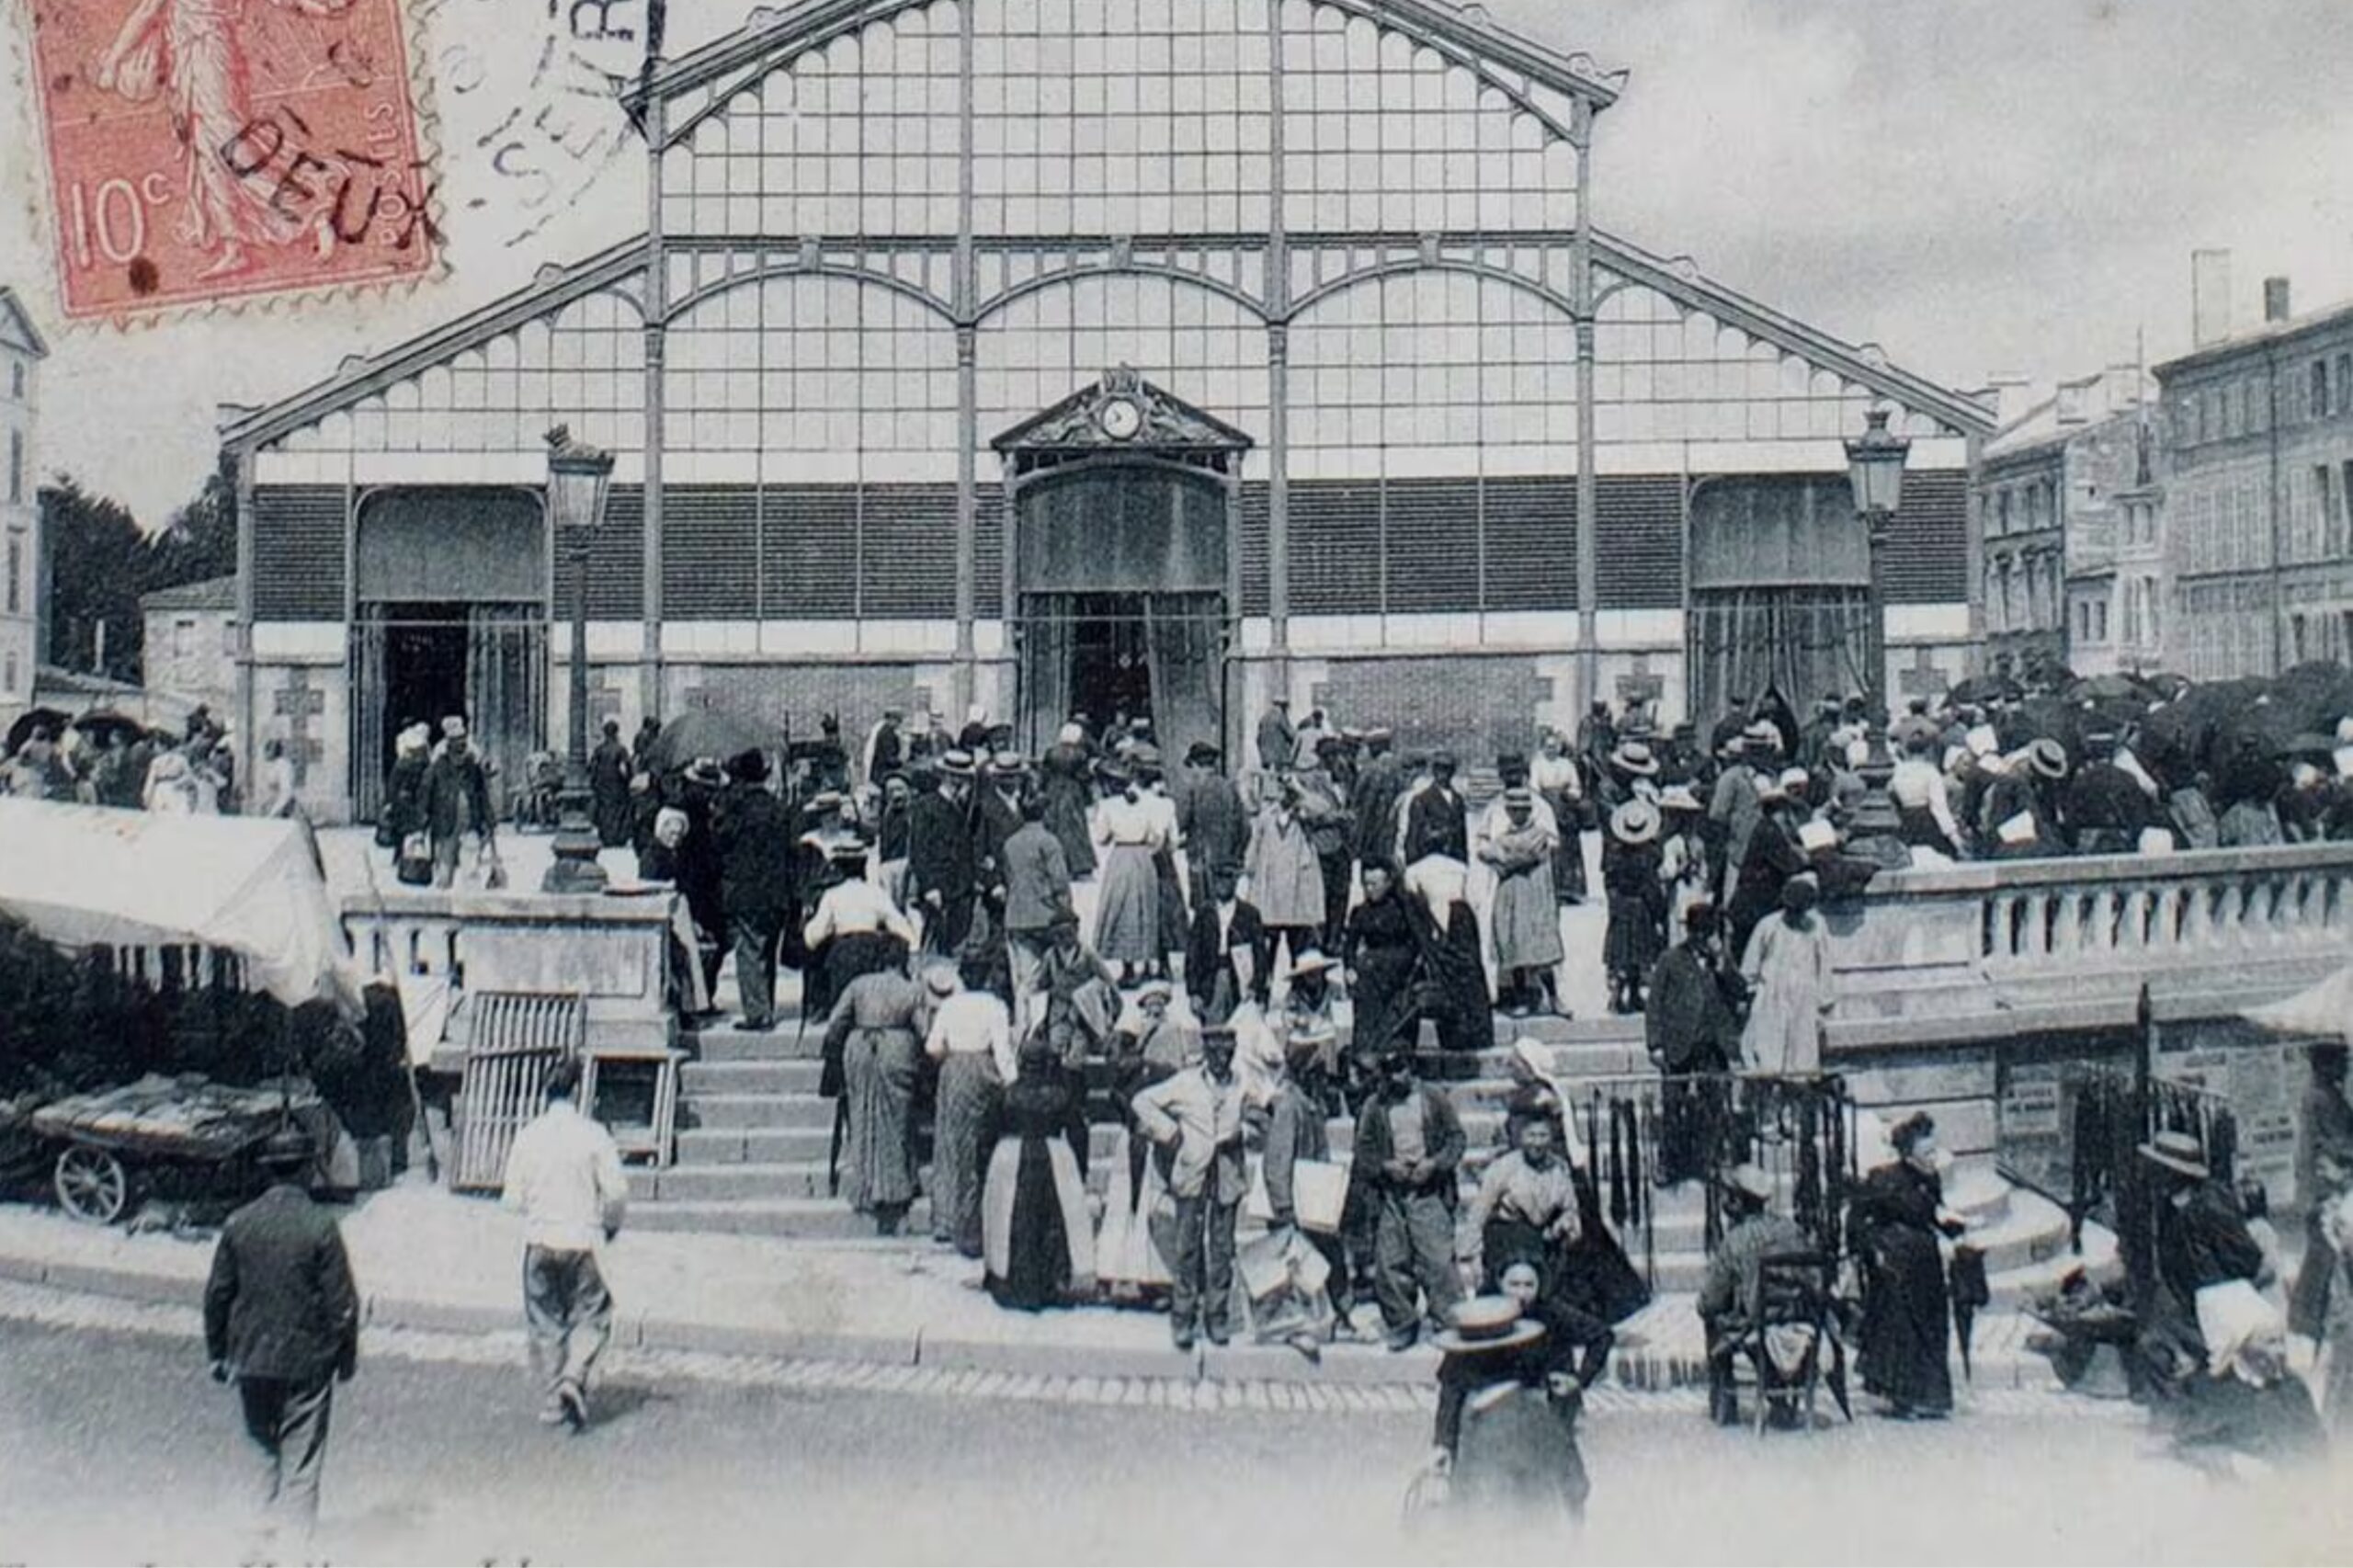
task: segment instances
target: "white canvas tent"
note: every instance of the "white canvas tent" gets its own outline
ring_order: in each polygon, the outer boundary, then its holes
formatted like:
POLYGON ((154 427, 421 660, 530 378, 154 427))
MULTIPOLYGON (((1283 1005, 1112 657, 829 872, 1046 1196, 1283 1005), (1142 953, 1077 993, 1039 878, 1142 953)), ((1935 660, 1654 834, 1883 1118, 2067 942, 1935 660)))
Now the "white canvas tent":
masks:
POLYGON ((361 1010, 346 940, 302 826, 284 819, 159 815, 135 811, 0 799, 0 913, 17 918, 44 937, 67 947, 198 945, 231 949, 244 958, 251 984, 291 1006, 314 999, 331 999, 356 1018, 361 1010))
POLYGON ((2285 1032, 2323 1036, 2353 1040, 2353 966, 2348 966, 2289 998, 2244 1011, 2244 1017, 2262 1026, 2285 1032))

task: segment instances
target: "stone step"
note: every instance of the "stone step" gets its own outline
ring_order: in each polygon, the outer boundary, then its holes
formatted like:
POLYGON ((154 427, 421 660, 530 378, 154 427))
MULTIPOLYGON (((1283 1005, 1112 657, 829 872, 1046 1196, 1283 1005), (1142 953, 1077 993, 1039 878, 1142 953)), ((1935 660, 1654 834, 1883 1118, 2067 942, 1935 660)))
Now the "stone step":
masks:
MULTIPOLYGON (((831 1242, 867 1242, 880 1248, 906 1248, 908 1236, 928 1238, 928 1201, 919 1197, 909 1212, 902 1238, 878 1238, 872 1219, 857 1213, 837 1199, 801 1198, 650 1202, 631 1210, 629 1223, 636 1230, 739 1234, 831 1242)), ((928 1249, 932 1244, 926 1240, 915 1244, 928 1249)))
MULTIPOLYGON (((1639 1040, 1631 1041, 1547 1042, 1544 1048, 1547 1064, 1555 1078, 1573 1080, 1624 1077, 1656 1078, 1656 1073, 1639 1040)), ((1476 1079, 1511 1081, 1517 1058, 1509 1041, 1477 1052, 1425 1051, 1417 1063, 1426 1076, 1449 1084, 1476 1079)))
POLYGON ((681 1098, 681 1129, 770 1130, 810 1128, 830 1129, 835 1118, 835 1101, 809 1094, 792 1095, 755 1093, 699 1094, 681 1098))
POLYGON ((821 1059, 824 1031, 821 1024, 813 1023, 805 1032, 793 1024, 758 1032, 739 1031, 727 1025, 688 1036, 688 1042, 702 1063, 821 1059))
POLYGON ((822 1151, 816 1158, 780 1163, 676 1165, 665 1169, 633 1168, 629 1173, 632 1199, 654 1202, 676 1201, 688 1202, 785 1199, 825 1199, 828 1195, 826 1162, 822 1151))
POLYGON ((676 1165, 680 1168, 788 1163, 825 1159, 830 1146, 830 1116, 825 1125, 781 1128, 693 1128, 681 1131, 676 1138, 676 1165))
POLYGON ((700 1061, 685 1063, 680 1070, 679 1088, 682 1096, 690 1099, 705 1096, 814 1095, 822 1079, 822 1062, 813 1059, 777 1061, 700 1061))

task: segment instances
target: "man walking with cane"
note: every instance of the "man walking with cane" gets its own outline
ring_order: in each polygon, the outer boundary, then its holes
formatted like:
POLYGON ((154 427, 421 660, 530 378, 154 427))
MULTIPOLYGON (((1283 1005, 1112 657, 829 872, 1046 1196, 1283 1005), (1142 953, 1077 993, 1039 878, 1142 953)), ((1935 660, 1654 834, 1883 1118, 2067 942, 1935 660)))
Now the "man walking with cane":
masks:
POLYGON ((589 1419, 587 1391, 592 1367, 609 1338, 613 1306, 598 1266, 597 1248, 618 1236, 626 1207, 627 1183, 617 1147, 606 1128, 585 1114, 577 1102, 581 1076, 576 1062, 567 1061, 552 1071, 545 1086, 546 1108, 516 1137, 505 1174, 504 1203, 524 1215, 524 1291, 532 1368, 547 1392, 539 1418, 542 1424, 585 1430, 589 1419))
POLYGON ((314 1152, 309 1136, 290 1126, 267 1138, 259 1157, 270 1183, 264 1194, 229 1216, 218 1243, 203 1299, 207 1352, 215 1381, 236 1383, 247 1432, 261 1451, 262 1498, 272 1535, 285 1528, 306 1539, 314 1527, 335 1380, 349 1381, 356 1369, 358 1300, 337 1223, 307 1192, 303 1178, 314 1152))

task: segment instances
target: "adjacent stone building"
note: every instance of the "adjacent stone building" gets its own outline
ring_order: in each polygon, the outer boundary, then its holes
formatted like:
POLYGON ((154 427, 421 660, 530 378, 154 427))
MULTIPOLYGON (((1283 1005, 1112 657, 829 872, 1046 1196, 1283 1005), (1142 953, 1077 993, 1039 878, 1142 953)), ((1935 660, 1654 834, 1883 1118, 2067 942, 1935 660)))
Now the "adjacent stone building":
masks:
POLYGON ((619 458, 586 588, 592 713, 622 721, 714 702, 806 733, 828 712, 855 734, 887 703, 1006 716, 1034 744, 1073 710, 1149 712, 1170 746, 1222 735, 1231 755, 1273 692, 1480 758, 1575 718, 1590 697, 1654 696, 1667 722, 1773 686, 1792 697, 1861 688, 1868 559, 1840 448, 1881 406, 1915 447, 1888 561, 1891 690, 1941 689, 1972 657, 1977 574, 1965 509, 1973 445, 1993 424, 1979 404, 1588 222, 1598 120, 1623 78, 1438 0, 810 0, 654 70, 631 96, 653 181, 647 232, 224 426, 240 477, 243 737, 281 733, 316 748, 305 791, 322 816, 372 811, 398 725, 462 709, 511 778, 531 746, 562 743, 571 549, 544 515, 544 430, 560 423, 619 458))
POLYGON ((2353 487, 2353 301, 2302 316, 2293 314, 2286 278, 2265 284, 2265 321, 2254 329, 2221 337, 2154 369, 2162 387, 2165 445, 2164 556, 2174 586, 2163 642, 2166 662, 2195 679, 2271 674, 2307 660, 2353 658, 2353 528, 2348 528, 2348 487, 2353 487))
POLYGON ((30 705, 42 642, 42 607, 46 593, 36 466, 39 365, 48 356, 45 342, 14 290, 0 285, 0 441, 5 470, 0 470, 0 724, 5 724, 30 705))
POLYGON ((143 628, 142 680, 147 690, 210 708, 216 716, 227 717, 235 706, 238 648, 237 578, 227 575, 152 591, 140 597, 143 628))

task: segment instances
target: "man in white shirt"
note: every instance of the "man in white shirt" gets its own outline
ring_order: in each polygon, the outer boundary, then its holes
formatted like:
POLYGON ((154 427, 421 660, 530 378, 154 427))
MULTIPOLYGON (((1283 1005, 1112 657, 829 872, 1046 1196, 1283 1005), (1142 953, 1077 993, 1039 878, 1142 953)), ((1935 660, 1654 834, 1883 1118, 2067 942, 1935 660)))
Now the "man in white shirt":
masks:
POLYGON ((525 1301, 533 1372, 548 1389, 540 1421, 582 1430, 588 1423, 587 1385, 592 1366, 609 1338, 613 1306, 597 1263, 597 1247, 618 1236, 629 1193, 619 1151, 607 1129, 583 1113, 577 1101, 581 1079, 577 1064, 567 1061, 549 1075, 544 1110, 516 1137, 504 1175, 504 1204, 523 1214, 525 1301))
POLYGON ((1171 1328, 1173 1343, 1179 1352, 1192 1350, 1199 1326, 1214 1345, 1225 1346, 1230 1335, 1237 1210, 1248 1187, 1243 1146, 1243 1092, 1234 1072, 1235 1040, 1230 1029, 1204 1033, 1201 1063, 1143 1089, 1131 1101, 1138 1133, 1157 1147, 1166 1168, 1167 1189, 1175 1201, 1176 1241, 1172 1265, 1171 1328))

